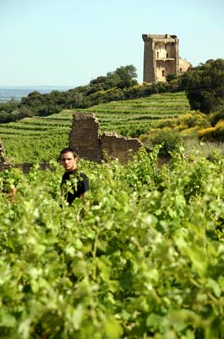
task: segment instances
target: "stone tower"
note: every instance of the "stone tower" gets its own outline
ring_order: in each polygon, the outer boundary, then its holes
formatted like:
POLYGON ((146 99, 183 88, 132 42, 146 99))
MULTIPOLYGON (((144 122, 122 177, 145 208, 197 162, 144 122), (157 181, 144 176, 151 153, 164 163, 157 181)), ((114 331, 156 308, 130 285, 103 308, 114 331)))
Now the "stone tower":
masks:
MULTIPOLYGON (((143 81, 148 83, 152 83, 160 81, 165 82, 167 74, 175 74, 179 75, 180 71, 186 71, 179 69, 179 60, 180 62, 179 53, 179 40, 176 35, 167 35, 169 34, 161 35, 153 35, 143 34, 142 38, 144 42, 144 62, 143 81)), ((190 65, 190 63, 187 64, 190 65)))

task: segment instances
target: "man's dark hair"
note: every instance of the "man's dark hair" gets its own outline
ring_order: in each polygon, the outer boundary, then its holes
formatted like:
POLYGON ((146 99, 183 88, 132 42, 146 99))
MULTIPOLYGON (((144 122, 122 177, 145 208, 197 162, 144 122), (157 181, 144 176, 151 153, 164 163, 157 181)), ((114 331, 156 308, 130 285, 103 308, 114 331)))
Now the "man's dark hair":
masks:
POLYGON ((62 149, 60 153, 60 158, 61 160, 61 155, 66 153, 71 152, 75 158, 76 156, 77 158, 77 155, 73 148, 69 147, 65 147, 67 148, 62 149))

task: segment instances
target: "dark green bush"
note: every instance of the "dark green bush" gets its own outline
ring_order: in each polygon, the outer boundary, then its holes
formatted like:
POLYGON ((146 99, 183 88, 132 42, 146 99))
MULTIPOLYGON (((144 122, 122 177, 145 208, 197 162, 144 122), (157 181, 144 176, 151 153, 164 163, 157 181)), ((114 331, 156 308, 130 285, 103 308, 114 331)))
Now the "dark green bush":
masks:
POLYGON ((168 83, 172 81, 173 80, 177 79, 177 75, 173 73, 171 73, 167 75, 166 78, 166 79, 168 83))
POLYGON ((182 143, 182 139, 180 135, 179 134, 169 130, 162 130, 158 132, 158 133, 152 140, 153 146, 160 145, 161 145, 160 152, 159 150, 159 155, 163 157, 169 157, 171 156, 171 152, 175 151, 180 147, 182 143))

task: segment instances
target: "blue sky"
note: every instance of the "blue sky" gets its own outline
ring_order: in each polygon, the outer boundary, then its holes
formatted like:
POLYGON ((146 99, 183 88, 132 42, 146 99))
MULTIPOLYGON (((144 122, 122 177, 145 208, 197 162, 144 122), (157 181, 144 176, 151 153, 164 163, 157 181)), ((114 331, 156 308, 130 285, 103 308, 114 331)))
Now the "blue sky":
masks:
POLYGON ((0 0, 0 86, 67 86, 71 88, 81 85, 86 85, 94 78, 115 71, 118 67, 132 64, 136 67, 139 83, 143 82, 143 59, 144 45, 141 34, 173 34, 179 37, 179 52, 181 57, 188 60, 195 66, 209 59, 224 58, 224 0, 0 0))

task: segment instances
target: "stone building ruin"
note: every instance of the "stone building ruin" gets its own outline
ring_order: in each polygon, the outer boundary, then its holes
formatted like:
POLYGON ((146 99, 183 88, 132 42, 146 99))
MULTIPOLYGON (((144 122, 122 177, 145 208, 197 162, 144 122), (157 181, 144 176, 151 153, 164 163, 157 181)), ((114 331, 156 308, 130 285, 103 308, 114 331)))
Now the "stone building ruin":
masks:
POLYGON ((163 35, 157 35, 143 34, 142 38, 144 42, 144 56, 143 77, 143 81, 148 83, 161 82, 165 82, 167 75, 172 74, 178 75, 187 71, 191 67, 192 67, 191 63, 179 57, 179 40, 176 35, 171 35, 167 34, 163 35))
POLYGON ((87 160, 94 161, 99 163, 110 158, 114 159, 114 158, 118 159, 121 163, 125 163, 129 160, 131 155, 138 151, 142 144, 137 138, 126 138, 118 135, 114 133, 104 133, 100 137, 99 128, 99 122, 97 118, 90 112, 85 113, 74 113, 73 116, 72 128, 69 135, 69 146, 75 149, 78 155, 82 158, 87 160))

